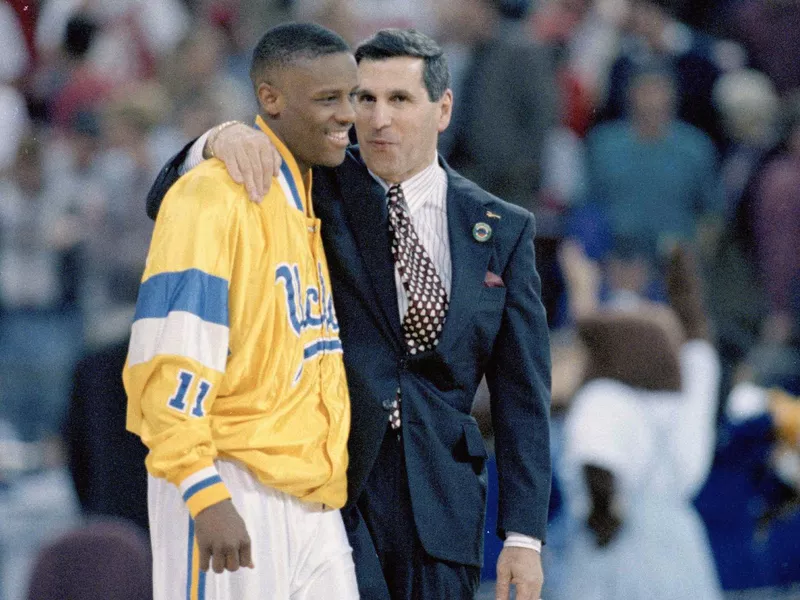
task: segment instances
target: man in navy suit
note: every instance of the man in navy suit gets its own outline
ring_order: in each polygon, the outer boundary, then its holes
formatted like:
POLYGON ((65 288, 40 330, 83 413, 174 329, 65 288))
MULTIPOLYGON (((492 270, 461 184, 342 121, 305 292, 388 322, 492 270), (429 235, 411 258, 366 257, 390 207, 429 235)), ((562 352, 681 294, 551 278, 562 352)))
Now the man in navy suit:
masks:
MULTIPOLYGON (((506 541, 498 562, 497 598, 508 598, 510 586, 515 584, 519 600, 538 600, 543 580, 539 550, 545 534, 550 484, 549 426, 550 370, 548 331, 534 259, 534 220, 530 213, 496 198, 454 172, 436 155, 438 136, 449 124, 452 105, 448 68, 439 46, 427 36, 408 30, 382 30, 356 50, 361 85, 354 99, 359 147, 352 147, 341 167, 314 169, 313 196, 317 216, 321 219, 345 359, 352 406, 348 505, 343 512, 355 558, 361 595, 365 600, 472 600, 479 586, 486 498, 486 448, 471 409, 477 388, 484 375, 489 385, 499 484, 498 534, 506 541)), ((270 184, 270 172, 280 173, 266 137, 242 125, 223 124, 188 146, 164 168, 148 198, 148 213, 155 218, 163 194, 185 169, 208 156, 218 156, 257 199, 270 184)), ((308 101, 326 102, 324 91, 308 101)))

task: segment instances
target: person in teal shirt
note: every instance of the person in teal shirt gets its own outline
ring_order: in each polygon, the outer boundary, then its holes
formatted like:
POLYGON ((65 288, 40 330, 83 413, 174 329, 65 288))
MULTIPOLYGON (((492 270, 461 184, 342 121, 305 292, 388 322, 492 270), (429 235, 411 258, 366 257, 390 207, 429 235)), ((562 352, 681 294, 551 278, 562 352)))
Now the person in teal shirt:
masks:
POLYGON ((717 169, 716 151, 709 137, 700 130, 677 119, 675 104, 675 85, 670 73, 658 67, 651 66, 639 72, 632 80, 629 92, 629 117, 597 126, 588 136, 589 196, 586 200, 597 207, 608 223, 612 236, 636 240, 638 244, 660 254, 674 242, 700 241, 701 252, 709 247, 723 208, 724 199, 717 169))

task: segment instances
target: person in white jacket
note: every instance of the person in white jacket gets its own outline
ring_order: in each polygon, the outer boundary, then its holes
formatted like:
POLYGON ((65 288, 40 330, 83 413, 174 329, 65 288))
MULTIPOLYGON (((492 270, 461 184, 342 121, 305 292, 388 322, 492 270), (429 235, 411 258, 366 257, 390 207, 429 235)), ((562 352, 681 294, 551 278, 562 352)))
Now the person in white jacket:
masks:
POLYGON ((578 336, 586 346, 588 361, 586 378, 572 401, 565 421, 565 443, 560 472, 566 498, 568 529, 564 560, 564 587, 558 593, 563 598, 587 600, 719 600, 722 596, 705 529, 692 501, 706 479, 713 458, 720 373, 719 357, 708 339, 708 326, 702 308, 698 283, 687 254, 679 250, 671 256, 667 282, 671 307, 644 305, 622 311, 600 310, 585 302, 578 318, 578 336))

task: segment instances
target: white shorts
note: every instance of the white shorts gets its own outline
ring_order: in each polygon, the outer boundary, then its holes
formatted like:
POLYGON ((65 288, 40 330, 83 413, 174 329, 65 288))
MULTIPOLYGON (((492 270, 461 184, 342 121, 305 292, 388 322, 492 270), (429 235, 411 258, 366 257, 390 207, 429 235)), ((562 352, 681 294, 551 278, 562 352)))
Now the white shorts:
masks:
POLYGON ((318 504, 310 504, 259 483, 246 468, 234 462, 219 460, 215 465, 231 494, 234 505, 244 521, 251 540, 254 569, 242 568, 233 573, 226 571, 221 574, 200 571, 198 551, 194 537, 194 524, 176 486, 165 480, 148 476, 148 504, 153 563, 154 600, 358 600, 358 593, 351 550, 339 510, 327 510, 318 504))

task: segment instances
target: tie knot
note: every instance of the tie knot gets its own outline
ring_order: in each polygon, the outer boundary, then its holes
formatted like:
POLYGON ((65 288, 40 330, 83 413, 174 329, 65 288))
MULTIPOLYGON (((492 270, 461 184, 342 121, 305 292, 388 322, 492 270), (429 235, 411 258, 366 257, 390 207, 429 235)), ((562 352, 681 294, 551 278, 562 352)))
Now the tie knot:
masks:
POLYGON ((404 203, 404 194, 402 189, 401 184, 393 184, 389 189, 387 193, 387 197, 390 204, 400 204, 404 203))

